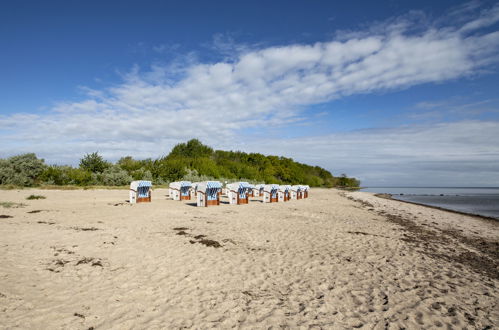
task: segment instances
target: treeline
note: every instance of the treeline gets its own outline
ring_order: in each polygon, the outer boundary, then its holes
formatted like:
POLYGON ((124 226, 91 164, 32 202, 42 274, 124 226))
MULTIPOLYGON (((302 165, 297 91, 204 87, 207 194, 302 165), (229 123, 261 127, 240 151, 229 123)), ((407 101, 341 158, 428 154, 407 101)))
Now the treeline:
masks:
POLYGON ((104 160, 97 152, 85 155, 81 160, 78 167, 55 165, 46 165, 44 161, 32 153, 15 156, 5 159, 0 159, 0 185, 26 186, 49 185, 66 185, 89 186, 93 185, 116 186, 128 185, 132 180, 151 180, 154 184, 159 185, 179 180, 196 181, 216 180, 227 181, 241 180, 255 183, 260 182, 286 184, 305 184, 315 187, 357 187, 361 184, 357 179, 348 177, 344 174, 338 177, 333 176, 329 171, 317 166, 312 166, 296 162, 289 158, 274 156, 266 156, 262 154, 215 150, 203 144, 198 140, 194 139, 187 142, 176 145, 167 156, 154 160, 150 159, 140 160, 135 159, 130 156, 124 157, 113 163, 104 160))

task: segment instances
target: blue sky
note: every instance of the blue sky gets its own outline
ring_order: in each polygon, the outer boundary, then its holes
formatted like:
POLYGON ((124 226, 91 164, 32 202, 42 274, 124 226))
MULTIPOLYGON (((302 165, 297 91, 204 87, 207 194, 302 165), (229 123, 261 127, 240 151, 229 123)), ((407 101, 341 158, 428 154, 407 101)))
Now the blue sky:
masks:
POLYGON ((499 24, 499 3, 492 1, 350 1, 339 4, 332 1, 115 1, 17 1, 0 4, 0 158, 26 152, 35 152, 49 163, 76 164, 83 154, 97 150, 106 158, 113 161, 126 155, 142 158, 163 156, 177 143, 196 137, 216 148, 284 155, 306 163, 323 166, 336 174, 346 173, 361 179, 364 185, 499 186, 499 24))

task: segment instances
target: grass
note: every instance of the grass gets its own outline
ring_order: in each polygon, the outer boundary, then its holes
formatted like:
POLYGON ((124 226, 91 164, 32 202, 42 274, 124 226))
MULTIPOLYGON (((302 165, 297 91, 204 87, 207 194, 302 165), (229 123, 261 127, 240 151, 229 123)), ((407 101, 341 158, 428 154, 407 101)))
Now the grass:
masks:
POLYGON ((25 188, 21 186, 18 186, 10 184, 5 184, 7 185, 0 185, 0 190, 20 190, 25 188))
POLYGON ((0 202, 0 206, 1 206, 5 208, 21 208, 27 206, 27 205, 22 203, 8 202, 0 202))
POLYGON ((31 200, 46 199, 46 197, 41 195, 32 195, 34 194, 31 195, 25 198, 28 200, 31 200))

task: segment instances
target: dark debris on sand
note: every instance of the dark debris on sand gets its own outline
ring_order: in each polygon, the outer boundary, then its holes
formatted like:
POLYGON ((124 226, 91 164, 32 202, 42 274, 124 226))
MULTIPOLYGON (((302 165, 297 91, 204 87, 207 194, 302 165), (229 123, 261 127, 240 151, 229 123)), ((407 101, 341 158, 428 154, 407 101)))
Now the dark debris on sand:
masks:
POLYGON ((499 241, 493 241, 482 238, 474 238, 468 237, 455 230, 448 230, 438 229, 438 234, 431 230, 425 229, 424 227, 402 217, 389 214, 383 214, 388 220, 401 226, 408 232, 402 240, 412 245, 422 248, 424 253, 432 257, 445 260, 452 263, 458 263, 467 266, 475 271, 486 275, 493 279, 499 279, 499 241), (467 247, 481 252, 474 252, 455 245, 454 239, 467 247), (444 247, 447 253, 441 253, 437 247, 444 247))
POLYGON ((71 227, 71 229, 73 229, 77 231, 96 231, 101 229, 94 227, 71 227))
POLYGON ((190 240, 189 242, 192 244, 198 243, 210 247, 219 248, 223 246, 217 241, 208 239, 201 239, 199 240, 190 240))
POLYGON ((54 225, 55 223, 56 222, 51 222, 41 221, 37 221, 38 224, 43 224, 54 225))
POLYGON ((219 242, 214 240, 206 239, 207 236, 202 234, 198 235, 193 235, 187 232, 186 231, 186 230, 190 230, 190 228, 184 227, 177 227, 172 229, 178 232, 175 234, 178 235, 194 238, 188 241, 192 244, 194 244, 198 243, 210 247, 219 248, 223 246, 219 242))
POLYGON ((103 267, 101 260, 94 258, 85 257, 81 259, 76 263, 77 266, 81 264, 89 264, 92 266, 98 266, 103 267))
MULTIPOLYGON (((422 252, 431 257, 444 260, 456 264, 466 266, 478 273, 483 274, 493 279, 499 279, 499 240, 494 240, 478 237, 470 237, 463 235, 459 230, 447 230, 436 228, 438 233, 432 230, 426 229, 423 225, 419 225, 410 220, 397 215, 389 214, 384 211, 379 211, 378 214, 384 217, 390 222, 394 223, 402 227, 405 232, 402 240, 414 246, 422 249, 422 252), (457 241, 466 247, 466 249, 456 244, 457 241), (441 253, 442 247, 447 253, 441 253), (479 252, 469 251, 474 250, 479 252)), ((367 208, 373 208, 372 204, 349 197, 347 198, 356 202, 367 208)), ((386 194, 376 194, 377 197, 391 199, 391 196, 386 194)))
POLYGON ((13 216, 7 215, 0 215, 0 219, 13 218, 13 216))

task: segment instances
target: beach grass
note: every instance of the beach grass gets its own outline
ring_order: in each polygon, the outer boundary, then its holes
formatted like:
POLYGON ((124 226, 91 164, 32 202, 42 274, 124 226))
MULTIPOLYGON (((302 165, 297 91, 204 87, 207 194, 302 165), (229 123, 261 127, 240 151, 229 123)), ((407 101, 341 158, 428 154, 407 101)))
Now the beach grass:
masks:
POLYGON ((1 206, 5 208, 21 208, 27 206, 27 205, 22 203, 8 202, 0 202, 0 206, 1 206))

